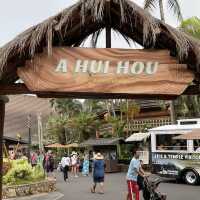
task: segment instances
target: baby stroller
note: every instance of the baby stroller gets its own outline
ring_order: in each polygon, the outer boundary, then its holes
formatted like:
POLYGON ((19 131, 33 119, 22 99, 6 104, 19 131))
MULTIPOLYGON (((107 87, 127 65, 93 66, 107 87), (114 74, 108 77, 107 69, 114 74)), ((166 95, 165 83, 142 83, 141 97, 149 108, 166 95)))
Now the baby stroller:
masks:
POLYGON ((144 183, 143 188, 143 196, 144 200, 166 200, 167 198, 168 197, 164 194, 161 194, 161 193, 157 191, 157 189, 159 185, 162 181, 160 178, 159 180, 159 178, 153 181, 148 180, 148 179, 146 176, 144 179, 143 185, 144 183))

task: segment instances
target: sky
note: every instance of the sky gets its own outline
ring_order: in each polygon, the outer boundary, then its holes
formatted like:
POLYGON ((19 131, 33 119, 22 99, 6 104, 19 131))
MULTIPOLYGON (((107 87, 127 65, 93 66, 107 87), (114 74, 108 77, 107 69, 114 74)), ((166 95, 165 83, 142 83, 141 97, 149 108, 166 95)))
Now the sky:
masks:
MULTIPOLYGON (((76 0, 0 0, 0 23, 1 27, 0 34, 0 47, 7 43, 17 35, 31 26, 39 23, 51 16, 56 14, 60 11, 78 1, 76 0)), ((200 0, 180 0, 180 3, 184 19, 194 16, 198 16, 200 19, 200 0)), ((127 45, 125 41, 121 38, 114 34, 113 35, 112 47, 126 47, 127 45)), ((177 27, 178 25, 177 21, 174 18, 173 14, 168 10, 165 11, 167 17, 166 21, 171 25, 177 27)), ((142 7, 144 0, 132 0, 142 7)), ((154 11, 154 16, 159 17, 158 11, 154 11)), ((99 42, 99 47, 103 47, 104 42, 99 42)))

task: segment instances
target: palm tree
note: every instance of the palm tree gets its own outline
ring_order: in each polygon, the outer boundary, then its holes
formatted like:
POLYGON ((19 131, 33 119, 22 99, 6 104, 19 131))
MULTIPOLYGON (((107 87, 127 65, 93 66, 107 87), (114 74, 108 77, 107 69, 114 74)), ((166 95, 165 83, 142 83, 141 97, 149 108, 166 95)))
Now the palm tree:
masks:
MULTIPOLYGON (((144 8, 149 10, 153 10, 151 9, 156 8, 157 4, 158 4, 160 11, 160 16, 162 21, 165 22, 164 5, 165 2, 167 2, 168 6, 173 12, 176 17, 179 21, 182 21, 183 19, 180 6, 178 0, 149 0, 145 0, 144 3, 144 8)), ((176 117, 174 106, 174 102, 172 101, 170 101, 170 111, 171 119, 172 123, 175 123, 175 115, 176 117)))
MULTIPOLYGON (((188 96, 184 95, 186 96, 180 96, 177 100, 176 112, 178 116, 183 117, 191 118, 192 117, 199 117, 200 115, 200 95, 188 96)), ((197 17, 193 17, 182 21, 182 22, 180 26, 181 29, 186 33, 194 37, 195 38, 200 40, 200 19, 197 17)))
POLYGON ((165 22, 164 5, 165 2, 167 2, 168 6, 173 12, 176 17, 179 21, 182 21, 183 19, 181 11, 180 5, 178 0, 165 0, 167 1, 163 0, 145 0, 144 3, 144 8, 149 10, 153 10, 152 9, 157 7, 158 4, 160 11, 160 16, 162 21, 165 22))

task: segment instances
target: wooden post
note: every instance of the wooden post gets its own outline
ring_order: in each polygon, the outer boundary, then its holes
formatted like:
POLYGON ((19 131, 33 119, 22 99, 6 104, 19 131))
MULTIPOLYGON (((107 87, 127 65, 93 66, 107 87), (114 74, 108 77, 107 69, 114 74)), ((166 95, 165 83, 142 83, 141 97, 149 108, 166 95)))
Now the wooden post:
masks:
POLYGON ((110 0, 106 0, 106 48, 111 48, 111 22, 110 7, 110 0))
POLYGON ((2 200, 2 183, 3 185, 2 180, 3 176, 2 172, 3 166, 3 132, 4 126, 5 110, 5 103, 8 102, 8 98, 4 96, 0 96, 0 200, 2 200))
POLYGON ((170 101, 170 114, 171 122, 172 124, 176 124, 176 113, 175 112, 174 101, 170 101))

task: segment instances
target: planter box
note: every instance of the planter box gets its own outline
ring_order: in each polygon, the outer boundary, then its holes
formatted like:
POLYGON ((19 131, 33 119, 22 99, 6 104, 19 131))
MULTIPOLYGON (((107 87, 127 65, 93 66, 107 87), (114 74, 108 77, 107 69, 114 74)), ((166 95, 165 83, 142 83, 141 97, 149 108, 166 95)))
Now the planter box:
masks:
POLYGON ((28 184, 13 186, 3 186, 3 192, 2 190, 3 198, 4 199, 13 198, 17 197, 21 197, 30 195, 42 193, 46 193, 56 191, 56 181, 54 180, 44 180, 44 181, 28 184))

